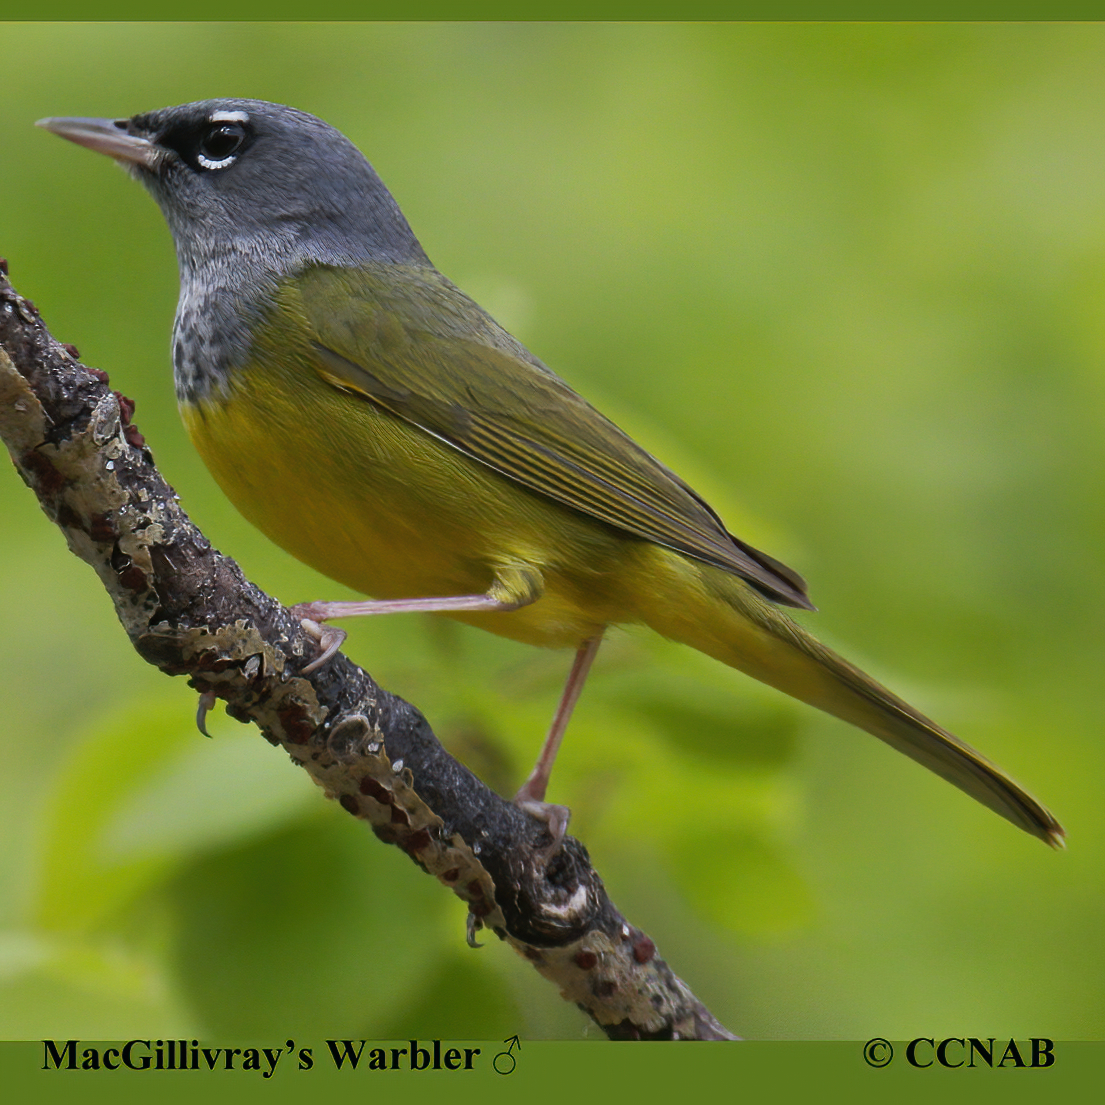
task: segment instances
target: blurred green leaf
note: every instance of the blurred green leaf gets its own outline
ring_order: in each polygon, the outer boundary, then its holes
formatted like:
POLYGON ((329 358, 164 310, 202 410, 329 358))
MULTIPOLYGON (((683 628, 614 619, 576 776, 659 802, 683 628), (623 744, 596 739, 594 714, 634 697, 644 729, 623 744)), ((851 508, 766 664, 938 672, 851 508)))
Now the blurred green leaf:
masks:
POLYGON ((174 954, 178 984, 210 1034, 236 1034, 259 1038, 272 1034, 361 1034, 374 1037, 414 1001, 443 956, 443 920, 457 945, 464 941, 465 909, 396 849, 382 847, 360 823, 328 810, 283 831, 194 863, 175 882, 178 932, 174 954))
POLYGON ((102 845, 105 854, 119 861, 154 855, 178 857, 251 838, 318 805, 318 794, 302 771, 295 767, 284 754, 259 740, 256 728, 250 726, 242 732, 222 733, 210 742, 192 740, 143 787, 133 787, 108 824, 104 826, 102 845))
POLYGON ((503 1039, 518 1031, 525 1014, 518 1006, 509 989, 497 973, 490 969, 479 949, 458 948, 440 958, 417 1000, 404 1014, 389 1022, 378 1034, 381 1039, 406 1039, 422 1037, 445 1039, 503 1039))
POLYGON ((814 913, 813 901, 805 881, 786 856, 783 847, 773 847, 762 839, 727 828, 722 832, 676 831, 666 848, 670 874, 694 908, 715 925, 745 937, 777 941, 810 923, 814 913))
POLYGON ((194 717, 174 702, 148 701, 130 705, 101 721, 69 758, 51 797, 45 827, 45 855, 37 907, 38 920, 47 930, 77 932, 95 927, 193 853, 254 835, 289 819, 318 801, 313 787, 289 762, 259 739, 256 731, 224 733, 219 726, 219 740, 205 740, 196 730, 194 717))
POLYGON ((75 750, 57 776, 45 818, 42 872, 35 910, 36 920, 46 931, 81 932, 90 929, 164 874, 175 858, 171 850, 155 849, 128 855, 105 841, 122 809, 134 802, 134 795, 163 773, 165 765, 181 754, 187 742, 197 740, 194 721, 176 711, 170 703, 147 702, 131 703, 101 721, 75 750))

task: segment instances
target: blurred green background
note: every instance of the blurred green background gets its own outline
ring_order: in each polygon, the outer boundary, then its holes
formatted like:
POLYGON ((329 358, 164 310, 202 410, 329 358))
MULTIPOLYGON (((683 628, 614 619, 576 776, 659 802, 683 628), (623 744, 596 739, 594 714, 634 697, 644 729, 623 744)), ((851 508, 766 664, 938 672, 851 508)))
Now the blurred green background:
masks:
MULTIPOLYGON (((4 107, 0 115, 0 254, 53 330, 137 402, 136 421, 195 521, 260 584, 290 602, 344 594, 258 537, 221 498, 177 423, 167 351, 177 278, 169 235, 152 201, 109 162, 32 127, 42 115, 125 115, 183 101, 234 94, 286 102, 320 115, 354 139, 382 174, 435 263, 576 387, 700 489, 740 534, 804 572, 821 611, 806 624, 1028 784, 1067 824, 1071 847, 1057 855, 884 746, 693 653, 639 633, 616 634, 600 657, 559 762, 550 798, 565 803, 617 902, 724 1023, 748 1038, 1105 1036, 1102 687, 1104 586, 1101 478, 1105 436, 1105 25, 173 24, 2 25, 4 107)), ((330 803, 262 739, 219 714, 209 743, 194 732, 195 694, 135 657, 92 573, 70 555, 14 472, 0 479, 1 696, 0 1037, 344 1034, 374 1037, 577 1037, 599 1033, 505 946, 465 947, 464 906, 330 803)), ((352 626, 347 651, 388 687, 420 705, 450 748, 505 794, 527 773, 570 661, 448 624, 398 617, 352 626)))

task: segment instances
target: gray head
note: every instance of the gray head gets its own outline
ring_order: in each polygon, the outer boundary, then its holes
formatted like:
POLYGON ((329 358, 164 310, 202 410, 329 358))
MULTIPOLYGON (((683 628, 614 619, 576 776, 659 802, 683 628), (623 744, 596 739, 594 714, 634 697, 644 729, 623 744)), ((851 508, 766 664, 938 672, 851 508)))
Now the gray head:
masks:
POLYGON ((292 108, 256 100, 217 99, 162 109, 126 119, 47 118, 38 124, 68 139, 113 157, 143 183, 160 206, 174 237, 180 269, 181 292, 174 332, 174 361, 179 397, 194 400, 221 383, 248 352, 250 331, 277 281, 312 264, 351 265, 373 262, 430 265, 397 204, 362 154, 341 133, 317 118, 292 108))
POLYGON ((262 243, 267 254, 338 264, 369 260, 425 262, 425 256, 397 205, 365 158, 342 134, 318 118, 289 107, 254 100, 218 99, 171 107, 123 119, 45 119, 38 125, 122 161, 155 197, 169 223, 184 267, 227 251, 252 252, 262 243))

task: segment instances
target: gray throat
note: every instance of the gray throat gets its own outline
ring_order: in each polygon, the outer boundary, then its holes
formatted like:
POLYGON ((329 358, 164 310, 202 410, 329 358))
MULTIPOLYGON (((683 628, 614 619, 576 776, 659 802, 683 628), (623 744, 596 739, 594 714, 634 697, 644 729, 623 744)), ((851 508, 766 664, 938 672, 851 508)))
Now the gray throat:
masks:
POLYGON ((269 264, 260 264, 247 251, 229 250, 221 256, 196 265, 180 254, 180 290, 172 337, 172 351, 175 387, 178 403, 191 406, 208 398, 226 396, 235 373, 247 362, 252 344, 252 334, 262 320, 262 305, 270 301, 280 279, 269 264))

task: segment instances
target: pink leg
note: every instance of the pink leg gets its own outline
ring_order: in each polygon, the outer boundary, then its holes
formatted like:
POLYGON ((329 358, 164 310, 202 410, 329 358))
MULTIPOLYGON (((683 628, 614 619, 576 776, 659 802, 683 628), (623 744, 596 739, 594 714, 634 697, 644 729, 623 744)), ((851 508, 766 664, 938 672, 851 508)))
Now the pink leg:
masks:
POLYGON ((512 602, 496 599, 487 594, 388 600, 375 600, 303 603, 290 608, 295 615, 318 623, 341 617, 351 617, 393 613, 508 610, 517 608, 526 602, 512 602))
POLYGON ((345 631, 334 627, 324 627, 320 624, 334 618, 417 612, 429 613, 440 612, 514 610, 535 600, 537 594, 520 601, 504 601, 487 594, 461 596, 416 598, 412 599, 301 603, 290 608, 293 615, 299 618, 304 629, 319 641, 321 651, 317 658, 301 669, 304 674, 309 674, 324 665, 337 651, 346 636, 345 631))
POLYGON ((548 823, 553 839, 551 848, 555 849, 564 835, 570 815, 569 808, 548 803, 544 801, 553 766, 566 729, 602 640, 600 635, 585 642, 578 650, 550 728, 533 771, 514 799, 514 803, 530 815, 548 823))

